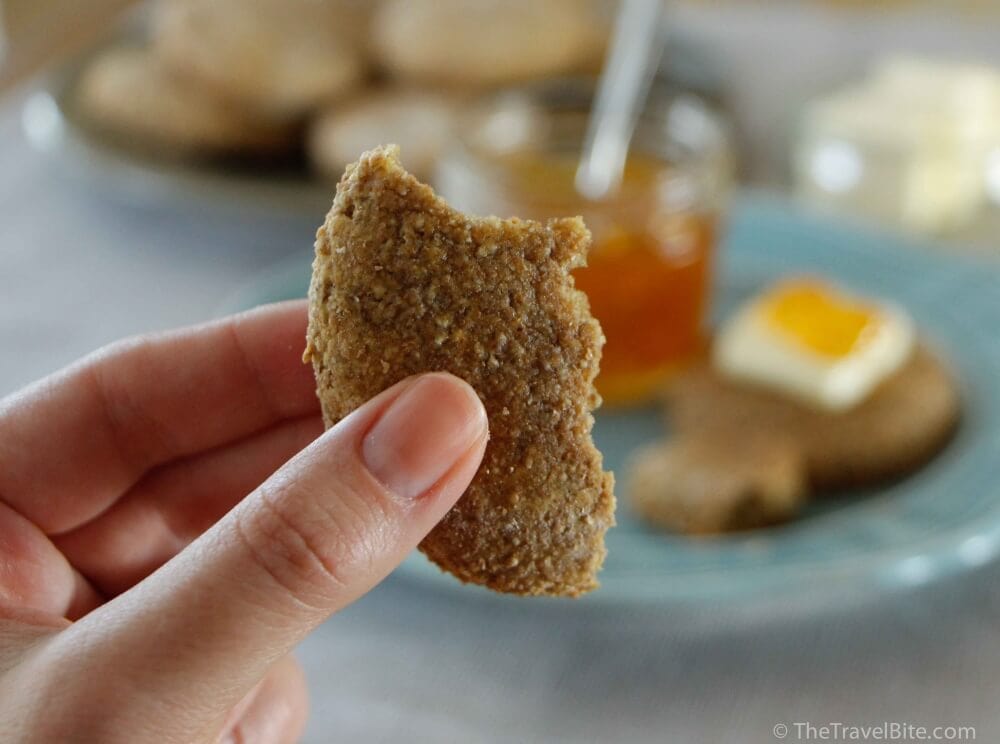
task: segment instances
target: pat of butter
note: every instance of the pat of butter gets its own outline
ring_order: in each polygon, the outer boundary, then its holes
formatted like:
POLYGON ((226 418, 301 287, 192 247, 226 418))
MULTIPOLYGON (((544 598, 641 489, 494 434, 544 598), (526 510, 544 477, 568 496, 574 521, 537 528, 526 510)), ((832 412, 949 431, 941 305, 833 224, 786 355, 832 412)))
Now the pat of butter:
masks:
POLYGON ((834 411, 848 409, 863 401, 879 384, 905 364, 914 349, 915 333, 912 321, 903 310, 892 305, 860 299, 822 282, 810 279, 790 279, 775 285, 742 307, 721 329, 713 347, 713 362, 724 374, 782 392, 818 407, 834 411))
POLYGON ((883 60, 865 80, 823 98, 806 107, 801 148, 797 154, 798 188, 808 199, 878 219, 896 222, 907 229, 927 233, 944 233, 969 227, 991 203, 989 157, 1000 149, 1000 68, 915 57, 896 57, 883 60))

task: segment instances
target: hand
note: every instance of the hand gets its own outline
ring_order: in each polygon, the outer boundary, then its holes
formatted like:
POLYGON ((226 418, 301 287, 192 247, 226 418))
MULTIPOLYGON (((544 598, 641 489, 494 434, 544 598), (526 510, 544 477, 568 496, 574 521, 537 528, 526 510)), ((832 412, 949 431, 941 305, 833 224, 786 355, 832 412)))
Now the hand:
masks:
POLYGON ((301 673, 287 654, 311 629, 376 585, 407 555, 462 494, 479 465, 488 435, 484 409, 472 389, 454 377, 438 373, 403 380, 323 434, 311 371, 301 360, 307 320, 304 302, 272 306, 204 326, 115 344, 0 402, 0 728, 8 742, 213 742, 221 737, 244 742, 292 742, 304 726, 306 699, 301 673))

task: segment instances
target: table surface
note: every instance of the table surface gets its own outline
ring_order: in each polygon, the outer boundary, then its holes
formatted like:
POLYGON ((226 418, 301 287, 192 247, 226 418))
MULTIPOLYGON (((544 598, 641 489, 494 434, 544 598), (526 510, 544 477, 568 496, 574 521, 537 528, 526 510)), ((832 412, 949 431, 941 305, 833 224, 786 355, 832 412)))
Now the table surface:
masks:
MULTIPOLYGON (((569 602, 556 606, 529 601, 484 602, 477 592, 436 593, 393 578, 319 629, 297 652, 309 677, 313 700, 307 742, 529 742, 773 742, 776 723, 790 726, 787 741, 806 740, 806 731, 794 723, 869 725, 885 722, 928 726, 974 725, 980 742, 1000 741, 1000 715, 995 686, 1000 674, 1000 570, 989 565, 959 580, 905 594, 876 597, 810 614, 782 605, 751 622, 735 621, 724 606, 685 613, 667 608, 640 616, 627 609, 597 611, 569 602)), ((18 130, 19 100, 9 98, 0 110, 0 396, 54 370, 102 344, 124 336, 208 319, 261 268, 311 246, 313 227, 307 223, 264 227, 251 218, 237 224, 217 219, 206 204, 203 212, 127 207, 63 173, 30 149, 18 130)))

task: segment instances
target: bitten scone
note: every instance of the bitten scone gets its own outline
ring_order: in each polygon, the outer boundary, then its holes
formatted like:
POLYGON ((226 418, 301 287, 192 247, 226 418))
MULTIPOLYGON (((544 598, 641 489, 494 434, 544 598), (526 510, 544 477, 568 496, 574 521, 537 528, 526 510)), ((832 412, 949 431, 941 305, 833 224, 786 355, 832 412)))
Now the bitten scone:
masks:
POLYGON ((286 150, 290 147, 294 133, 288 127, 260 119, 167 70, 146 50, 128 47, 109 49, 93 60, 82 76, 76 91, 74 103, 77 110, 91 125, 136 147, 152 150, 196 156, 240 154, 266 154, 286 150))
POLYGON ((419 547, 434 563, 463 580, 514 594, 575 596, 593 589, 605 554, 604 533, 614 522, 613 475, 602 470, 602 457, 591 440, 592 411, 600 402, 593 385, 604 337, 581 292, 575 289, 569 271, 584 263, 590 235, 579 218, 553 220, 545 224, 516 219, 474 218, 459 214, 400 166, 397 147, 367 151, 342 177, 332 209, 317 235, 306 356, 314 366, 325 422, 331 426, 369 398, 411 374, 444 370, 465 379, 480 394, 489 417, 491 437, 480 469, 464 496, 419 547))

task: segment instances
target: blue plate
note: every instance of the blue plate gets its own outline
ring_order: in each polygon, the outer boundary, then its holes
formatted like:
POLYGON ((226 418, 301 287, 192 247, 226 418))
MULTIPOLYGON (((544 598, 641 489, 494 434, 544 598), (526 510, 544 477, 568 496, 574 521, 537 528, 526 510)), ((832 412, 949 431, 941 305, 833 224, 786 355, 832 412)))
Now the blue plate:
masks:
MULTIPOLYGON (((993 560, 1000 545, 1000 264, 936 253, 889 234, 847 227, 804 214, 776 199, 746 196, 736 205, 721 255, 715 301, 718 316, 761 286, 786 272, 819 272, 860 291, 897 301, 911 311, 922 328, 955 366, 963 388, 964 418, 957 436, 938 457, 916 474, 882 489, 825 498, 793 524, 736 536, 696 538, 667 535, 645 527, 631 513, 625 499, 619 499, 618 526, 607 534, 608 555, 599 590, 580 601, 590 604, 635 604, 650 605, 820 597, 916 586, 993 560)), ((594 436, 609 468, 619 473, 619 493, 625 493, 624 468, 631 451, 664 434, 658 411, 651 409, 625 413, 598 413, 594 436)), ((305 295, 311 258, 305 255, 271 271, 229 303, 229 309, 305 295)), ((416 553, 396 573, 443 589, 461 586, 416 553)), ((486 593, 469 586, 461 591, 486 593)))

